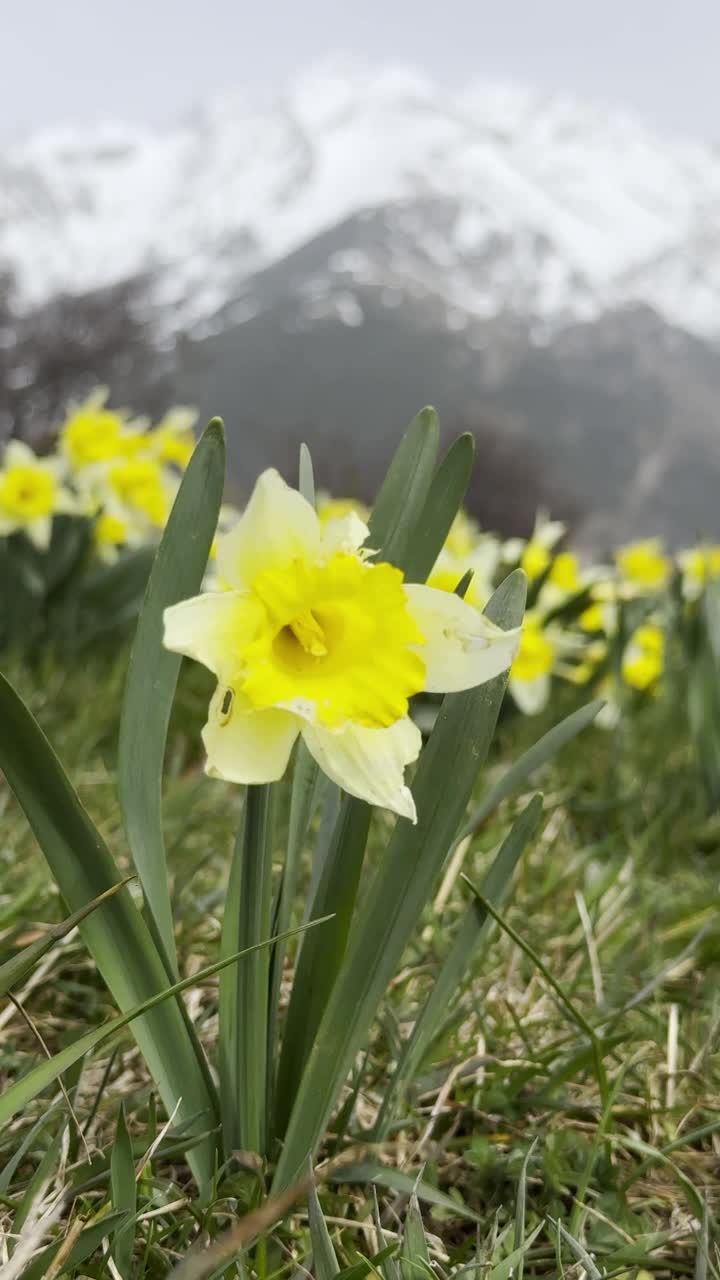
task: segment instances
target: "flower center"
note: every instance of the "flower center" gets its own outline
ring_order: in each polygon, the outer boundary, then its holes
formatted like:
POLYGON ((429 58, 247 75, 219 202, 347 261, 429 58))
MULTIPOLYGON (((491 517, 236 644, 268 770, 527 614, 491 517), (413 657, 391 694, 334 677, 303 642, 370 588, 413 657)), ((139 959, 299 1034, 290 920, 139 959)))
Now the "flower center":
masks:
POLYGON ((424 686, 425 664, 416 648, 424 642, 409 611, 400 571, 388 565, 370 565, 350 554, 338 553, 325 563, 310 565, 294 561, 283 570, 265 573, 252 585, 261 620, 250 643, 241 647, 238 654, 238 685, 256 708, 283 706, 330 727, 339 727, 350 720, 373 727, 389 726, 407 713, 408 699, 424 686))
POLYGON ((55 498, 55 482, 53 476, 46 471, 29 465, 14 467, 0 478, 0 505, 12 516, 29 519, 50 514, 53 509, 55 498))
POLYGON ((304 652, 314 658, 323 658, 328 656, 328 650, 325 634, 321 625, 311 610, 306 610, 291 623, 289 627, 283 628, 282 635, 289 631, 304 652))

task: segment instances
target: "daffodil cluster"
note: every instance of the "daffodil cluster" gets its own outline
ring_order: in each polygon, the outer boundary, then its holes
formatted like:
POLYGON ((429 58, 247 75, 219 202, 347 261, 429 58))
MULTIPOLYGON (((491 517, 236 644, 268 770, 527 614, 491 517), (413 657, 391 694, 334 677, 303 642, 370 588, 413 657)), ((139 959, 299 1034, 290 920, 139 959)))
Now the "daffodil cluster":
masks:
POLYGON ((92 539, 99 560, 112 563, 124 548, 133 548, 155 540, 165 524, 181 475, 195 447, 192 427, 197 414, 185 408, 172 408, 156 426, 125 411, 108 408, 106 389, 97 389, 84 401, 71 406, 59 430, 55 452, 39 457, 28 444, 10 440, 0 458, 0 537, 22 534, 41 552, 49 548, 54 518, 68 514, 92 521, 92 539))
MULTIPOLYGON (((591 563, 565 545, 567 526, 540 513, 530 538, 503 539, 483 529, 466 513, 460 512, 429 577, 428 585, 453 593, 464 583, 464 599, 481 610, 502 578, 514 567, 521 567, 529 579, 529 603, 518 653, 511 667, 509 689, 516 707, 526 715, 538 714, 549 702, 554 682, 597 689, 608 700, 609 708, 599 722, 611 725, 618 718, 620 690, 646 695, 656 690, 666 667, 670 633, 686 610, 701 600, 709 582, 720 581, 720 544, 702 543, 671 556, 660 538, 641 540, 619 547, 606 563, 591 563)), ((361 510, 351 500, 323 498, 318 507, 321 521, 340 511, 361 510)))

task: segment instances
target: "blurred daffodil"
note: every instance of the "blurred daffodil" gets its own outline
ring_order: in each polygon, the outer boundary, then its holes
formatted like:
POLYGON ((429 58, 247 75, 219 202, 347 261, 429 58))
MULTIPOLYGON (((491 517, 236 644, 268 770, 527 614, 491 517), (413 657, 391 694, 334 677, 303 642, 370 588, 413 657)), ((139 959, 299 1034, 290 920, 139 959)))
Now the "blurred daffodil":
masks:
POLYGON ((119 413, 106 408, 107 388, 98 388, 87 397, 85 401, 72 407, 60 430, 59 439, 60 451, 74 470, 91 467, 123 456, 126 448, 127 426, 125 418, 119 413))
POLYGON ((633 688, 643 691, 653 687, 663 672, 665 659, 665 638, 663 630, 655 623, 645 623, 634 631, 624 652, 622 660, 622 675, 625 682, 633 688))
POLYGON ((547 703, 550 695, 552 671, 557 657, 557 645, 550 630, 545 628, 542 618, 535 614, 528 614, 525 619, 519 649, 510 671, 509 690, 518 708, 526 715, 538 714, 547 703))
POLYGON ((23 531, 37 548, 43 550, 49 546, 54 514, 73 513, 77 510, 77 502, 62 482, 64 465, 58 458, 40 458, 24 442, 12 441, 6 446, 0 471, 0 536, 23 531))
POLYGON ((705 544, 679 552, 677 558, 682 574, 682 586, 683 596, 688 600, 696 600, 701 596, 709 582, 720 578, 720 545, 705 544))
POLYGON ((298 734, 325 773, 349 793, 415 821, 415 804, 404 777, 405 768, 419 753, 422 737, 408 715, 409 698, 423 690, 439 692, 467 689, 494 677, 510 665, 519 644, 519 631, 503 632, 458 596, 425 586, 404 584, 402 572, 387 563, 373 564, 364 549, 368 528, 354 512, 323 525, 313 507, 272 469, 261 475, 246 509, 235 528, 219 541, 217 569, 231 589, 198 596, 165 610, 165 645, 205 664, 219 679, 203 734, 210 774, 249 785, 281 778, 298 734))
POLYGON ((115 463, 108 470, 108 480, 115 499, 146 516, 150 524, 158 528, 163 527, 167 519, 173 496, 168 478, 164 473, 158 462, 150 458, 137 458, 115 463))
POLYGON ((184 471, 189 462, 195 447, 195 440, 192 429, 198 416, 195 410, 178 406, 168 411, 165 416, 147 436, 147 443, 150 454, 164 463, 175 466, 184 471))
POLYGON ((622 547, 616 552, 615 559, 618 570, 625 583, 637 594, 662 590, 667 584, 672 569, 671 560, 665 555, 662 540, 655 538, 635 542, 622 547))

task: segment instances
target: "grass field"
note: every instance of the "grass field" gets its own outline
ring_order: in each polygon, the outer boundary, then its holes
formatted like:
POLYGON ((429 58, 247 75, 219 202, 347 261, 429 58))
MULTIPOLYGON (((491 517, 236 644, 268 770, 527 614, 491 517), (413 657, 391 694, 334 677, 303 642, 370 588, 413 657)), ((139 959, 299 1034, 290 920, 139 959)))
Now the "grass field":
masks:
MULTIPOLYGON (((605 1274, 718 1275, 712 1224, 720 1203, 720 823, 708 815, 682 717, 658 696, 612 734, 591 727, 532 781, 544 794, 543 825, 516 874, 512 898, 484 948, 468 955, 464 980, 384 1142, 370 1141, 396 1057, 472 897, 459 875, 442 884, 393 986, 348 1103, 327 1134, 324 1157, 345 1152, 346 1162, 318 1191, 339 1266, 367 1275, 365 1260, 381 1249, 373 1219, 375 1191, 388 1244, 396 1238, 416 1179, 434 1274, 469 1265, 483 1276, 605 1274), (522 1240, 532 1239, 522 1261, 511 1256, 522 1240)), ((136 1045, 127 1031, 64 1077, 65 1094, 53 1086, 0 1133, 0 1207, 6 1274, 122 1275, 102 1248, 121 1192, 110 1152, 124 1141, 118 1113, 124 1110, 139 1196, 130 1276, 165 1277, 196 1240, 220 1233, 261 1198, 262 1171, 241 1156, 221 1173, 214 1202, 199 1207, 181 1153, 182 1141, 157 1102, 136 1045), (53 1242, 53 1221, 64 1225, 61 1254, 38 1254, 28 1269, 13 1271, 12 1239, 35 1230, 37 1250, 53 1242)), ((203 777, 198 741, 210 683, 198 669, 185 671, 171 729, 165 817, 182 974, 191 974, 215 959, 231 846, 241 803, 240 789, 203 777)), ((126 657, 122 649, 69 670, 51 658, 8 670, 63 760, 112 852, 127 866, 114 782, 118 714, 126 657)), ((25 1073, 46 1049, 51 1053, 112 1014, 114 1007, 76 932, 53 948, 0 1011, 2 1087, 25 1073)), ((2 824, 0 920, 3 959, 37 936, 43 924, 67 915, 19 808, 0 782, 2 824)), ((300 1276, 311 1263, 308 1213, 302 1206, 239 1262, 223 1264, 215 1275, 300 1276)), ((558 703, 537 719, 503 718, 481 788, 564 712, 558 703)), ((461 866, 476 884, 530 791, 505 801, 470 841, 461 866)), ((186 1006, 206 1043, 217 1033, 217 988, 212 982, 189 993, 186 1006)), ((393 1280, 395 1263, 386 1257, 373 1268, 393 1280)), ((404 1261, 405 1280, 422 1265, 404 1261)))

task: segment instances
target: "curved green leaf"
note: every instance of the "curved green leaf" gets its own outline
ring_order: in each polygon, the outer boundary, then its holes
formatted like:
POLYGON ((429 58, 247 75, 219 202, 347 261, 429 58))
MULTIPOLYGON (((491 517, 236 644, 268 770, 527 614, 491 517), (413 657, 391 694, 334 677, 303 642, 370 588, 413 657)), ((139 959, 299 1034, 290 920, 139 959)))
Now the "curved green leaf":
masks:
POLYGON ((369 521, 370 535, 368 545, 380 551, 380 558, 404 570, 406 558, 410 551, 418 522, 423 512, 432 481, 439 441, 439 426, 435 409, 426 407, 415 417, 406 431, 394 456, 378 495, 369 521))
POLYGON ((219 419, 212 420, 194 451, 184 475, 152 566, 130 658, 121 716, 118 762, 118 786, 122 815, 130 850, 142 884, 151 930, 172 978, 177 977, 177 964, 162 823, 161 790, 168 724, 182 658, 162 648, 164 608, 199 593, 216 527, 223 492, 225 453, 223 427, 219 419))
POLYGON ((417 524, 414 536, 409 546, 404 567, 406 580, 412 582, 424 582, 431 571, 442 548, 465 495, 470 480, 474 457, 474 437, 469 433, 463 433, 452 444, 433 477, 423 509, 417 524))
MULTIPOLYGON (((0 766, 26 815, 59 888, 69 907, 75 912, 117 884, 121 877, 109 850, 81 804, 47 738, 10 683, 0 675, 0 766)), ((131 1009, 168 988, 166 967, 129 892, 125 887, 79 924, 80 933, 121 1010, 131 1009)), ((178 1122, 193 1119, 192 1134, 217 1122, 216 1104, 199 1061, 201 1051, 177 1001, 170 1000, 139 1021, 133 1031, 168 1111, 179 1105, 178 1122)), ((215 1142, 208 1138, 188 1157, 200 1186, 208 1185, 214 1173, 215 1142)))

